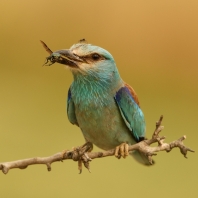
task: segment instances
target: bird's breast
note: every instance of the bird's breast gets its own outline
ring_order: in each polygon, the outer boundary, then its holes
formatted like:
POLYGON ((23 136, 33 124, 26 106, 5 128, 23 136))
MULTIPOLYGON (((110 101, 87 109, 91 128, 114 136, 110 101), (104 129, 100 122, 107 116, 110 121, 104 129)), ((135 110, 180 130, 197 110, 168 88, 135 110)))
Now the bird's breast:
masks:
POLYGON ((113 96, 108 94, 104 95, 100 95, 94 96, 91 100, 87 94, 87 98, 78 103, 74 101, 76 118, 85 138, 99 147, 103 149, 111 149, 123 142, 127 142, 132 143, 133 139, 121 116, 118 108, 116 104, 113 96))

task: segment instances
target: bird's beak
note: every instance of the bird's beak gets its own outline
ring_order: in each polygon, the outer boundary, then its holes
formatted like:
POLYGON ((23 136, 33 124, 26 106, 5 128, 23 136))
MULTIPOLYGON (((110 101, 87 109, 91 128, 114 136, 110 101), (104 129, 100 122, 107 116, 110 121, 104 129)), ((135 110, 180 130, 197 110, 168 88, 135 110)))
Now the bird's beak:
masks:
POLYGON ((51 51, 43 41, 41 41, 41 42, 43 46, 50 55, 50 56, 46 58, 46 62, 43 64, 46 66, 50 66, 56 62, 62 64, 72 67, 78 67, 78 64, 83 62, 87 62, 75 54, 73 53, 68 49, 60 50, 53 52, 51 51))
POLYGON ((44 65, 45 65, 49 66, 55 63, 55 62, 66 65, 72 67, 78 67, 78 64, 86 61, 83 60, 83 59, 78 56, 74 54, 69 50, 65 49, 66 50, 60 50, 53 52, 50 56, 46 58, 46 61, 44 65))

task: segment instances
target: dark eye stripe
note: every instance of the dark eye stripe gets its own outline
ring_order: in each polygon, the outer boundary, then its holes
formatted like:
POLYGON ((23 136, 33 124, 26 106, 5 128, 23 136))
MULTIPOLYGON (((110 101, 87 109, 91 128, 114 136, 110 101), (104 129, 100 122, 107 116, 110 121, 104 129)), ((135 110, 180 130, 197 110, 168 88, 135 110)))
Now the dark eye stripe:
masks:
POLYGON ((107 59, 105 57, 101 55, 96 53, 94 53, 84 56, 79 57, 87 61, 97 61, 107 59))

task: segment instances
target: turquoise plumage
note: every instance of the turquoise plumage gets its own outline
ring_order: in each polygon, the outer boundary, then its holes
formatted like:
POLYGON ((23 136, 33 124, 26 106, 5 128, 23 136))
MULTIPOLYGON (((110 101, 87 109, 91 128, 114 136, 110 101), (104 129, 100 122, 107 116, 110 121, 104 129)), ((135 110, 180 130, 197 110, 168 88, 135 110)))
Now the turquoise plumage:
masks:
MULTIPOLYGON (((123 143, 134 144, 144 139, 145 135, 145 122, 143 113, 140 108, 137 96, 134 90, 127 84, 123 81, 116 66, 114 59, 110 53, 103 48, 89 44, 80 42, 74 45, 68 50, 60 50, 53 53, 46 59, 52 63, 57 62, 68 66, 72 73, 74 80, 69 89, 67 103, 67 113, 69 121, 73 124, 79 126, 86 140, 105 150, 112 149, 123 143)), ((138 152, 136 151, 130 154, 140 163, 148 165, 149 163, 146 157, 138 152)))

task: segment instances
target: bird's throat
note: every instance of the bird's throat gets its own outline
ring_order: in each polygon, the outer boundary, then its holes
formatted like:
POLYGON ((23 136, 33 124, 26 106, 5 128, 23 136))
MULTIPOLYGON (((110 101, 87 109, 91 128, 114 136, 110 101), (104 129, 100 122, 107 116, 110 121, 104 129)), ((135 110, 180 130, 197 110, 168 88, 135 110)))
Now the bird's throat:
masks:
POLYGON ((91 78, 88 76, 84 76, 78 75, 77 77, 75 76, 72 86, 71 90, 73 99, 75 104, 80 104, 85 103, 83 104, 88 105, 92 103, 96 103, 101 104, 104 102, 104 98, 106 97, 108 89, 108 82, 103 81, 99 81, 98 79, 91 78))
POLYGON ((113 96, 115 92, 116 94, 116 89, 121 86, 122 82, 122 80, 120 79, 116 79, 116 81, 112 78, 102 78, 98 76, 81 75, 77 75, 73 74, 74 76, 74 80, 71 86, 71 90, 72 96, 73 99, 75 104, 81 104, 83 103, 85 105, 96 104, 100 106, 107 105, 108 101, 109 96, 113 96))

